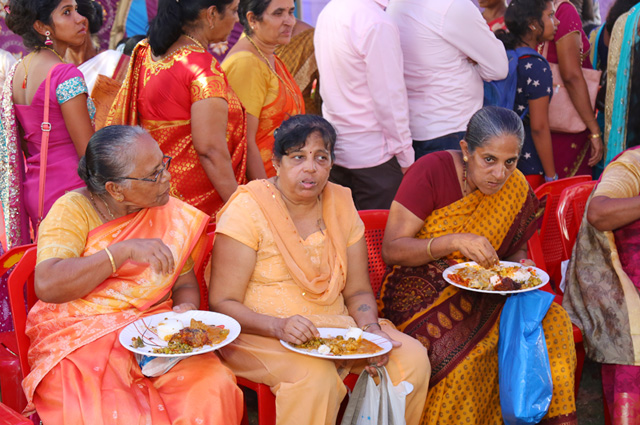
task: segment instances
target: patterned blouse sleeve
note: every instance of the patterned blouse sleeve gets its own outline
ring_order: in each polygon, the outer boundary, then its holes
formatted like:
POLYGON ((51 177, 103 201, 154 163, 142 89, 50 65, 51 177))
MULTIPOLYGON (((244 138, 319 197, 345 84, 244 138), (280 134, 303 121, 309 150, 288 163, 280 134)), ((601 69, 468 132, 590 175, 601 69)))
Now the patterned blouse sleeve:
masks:
POLYGON ((526 101, 533 100, 547 96, 551 96, 553 84, 553 80, 551 71, 547 62, 537 57, 529 57, 520 59, 518 66, 518 89, 522 89, 526 99, 526 101))
MULTIPOLYGON (((215 59, 207 54, 197 54, 203 58, 196 67, 190 86, 190 90, 191 102, 194 103, 200 100, 211 98, 220 98, 227 99, 227 82, 221 68, 215 59)), ((196 55, 196 52, 191 55, 196 55)))
POLYGON ((70 64, 66 66, 58 66, 54 72, 56 75, 57 82, 56 91, 56 97, 59 104, 62 104, 81 94, 88 94, 88 89, 85 82, 83 74, 73 65, 70 64))

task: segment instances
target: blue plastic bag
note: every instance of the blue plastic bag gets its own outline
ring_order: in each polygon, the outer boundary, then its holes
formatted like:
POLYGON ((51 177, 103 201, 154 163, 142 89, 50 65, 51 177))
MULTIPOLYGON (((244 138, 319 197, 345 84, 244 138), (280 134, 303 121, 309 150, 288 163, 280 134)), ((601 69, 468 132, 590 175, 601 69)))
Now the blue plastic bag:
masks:
POLYGON ((506 425, 536 424, 544 417, 550 406, 553 386, 546 342, 541 322, 553 302, 553 294, 536 290, 510 296, 504 305, 500 320, 500 333, 498 347, 500 401, 503 419, 506 425))

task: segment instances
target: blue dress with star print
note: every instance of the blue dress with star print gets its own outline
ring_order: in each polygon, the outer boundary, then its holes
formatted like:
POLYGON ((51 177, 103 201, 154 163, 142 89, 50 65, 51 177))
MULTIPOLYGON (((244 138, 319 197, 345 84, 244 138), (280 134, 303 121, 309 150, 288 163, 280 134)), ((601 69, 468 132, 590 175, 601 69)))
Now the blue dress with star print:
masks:
MULTIPOLYGON (((524 112, 528 105, 529 100, 534 100, 546 96, 551 97, 553 81, 551 72, 548 62, 542 58, 530 56, 520 58, 517 70, 517 86, 514 107, 514 111, 520 115, 524 112)), ((518 168, 524 175, 543 174, 543 169, 534 144, 529 123, 529 116, 524 117, 525 137, 524 144, 518 164, 518 168)))

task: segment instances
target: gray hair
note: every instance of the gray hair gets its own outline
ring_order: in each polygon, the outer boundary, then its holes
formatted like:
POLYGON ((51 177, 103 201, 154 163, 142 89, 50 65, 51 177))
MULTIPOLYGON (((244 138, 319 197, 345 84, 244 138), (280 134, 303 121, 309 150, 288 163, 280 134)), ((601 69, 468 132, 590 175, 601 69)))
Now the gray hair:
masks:
POLYGON ((482 147, 491 139, 506 135, 514 135, 518 140, 519 150, 522 150, 525 135, 522 121, 518 115, 513 111, 505 108, 493 106, 487 106, 477 111, 471 118, 468 124, 464 140, 467 142, 469 151, 472 154, 477 148, 482 147))
POLYGON ((135 166, 133 159, 135 152, 135 145, 139 137, 148 134, 145 130, 140 127, 117 125, 101 128, 90 138, 85 154, 80 160, 78 167, 78 174, 85 183, 89 191, 96 194, 106 193, 105 184, 110 181, 117 181, 131 172, 135 166))

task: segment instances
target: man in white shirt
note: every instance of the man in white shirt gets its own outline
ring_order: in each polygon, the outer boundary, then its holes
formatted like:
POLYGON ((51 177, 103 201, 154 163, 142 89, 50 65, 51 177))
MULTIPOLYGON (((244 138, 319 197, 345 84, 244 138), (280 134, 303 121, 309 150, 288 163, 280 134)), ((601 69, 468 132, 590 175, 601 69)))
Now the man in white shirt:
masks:
POLYGON ((483 105, 483 82, 504 79, 508 73, 508 61, 504 46, 492 33, 477 7, 470 0, 392 0, 387 11, 399 28, 404 61, 404 72, 409 104, 410 127, 417 158, 431 152, 449 149, 459 149, 459 142, 463 137, 469 119, 483 105))
POLYGON ((320 77, 320 91, 323 101, 323 115, 336 129, 338 137, 335 149, 335 164, 331 173, 331 181, 351 188, 357 209, 389 209, 403 175, 402 169, 409 167, 415 161, 409 127, 407 95, 403 74, 402 54, 398 30, 384 10, 389 0, 331 0, 319 15, 314 37, 315 51, 320 77))

